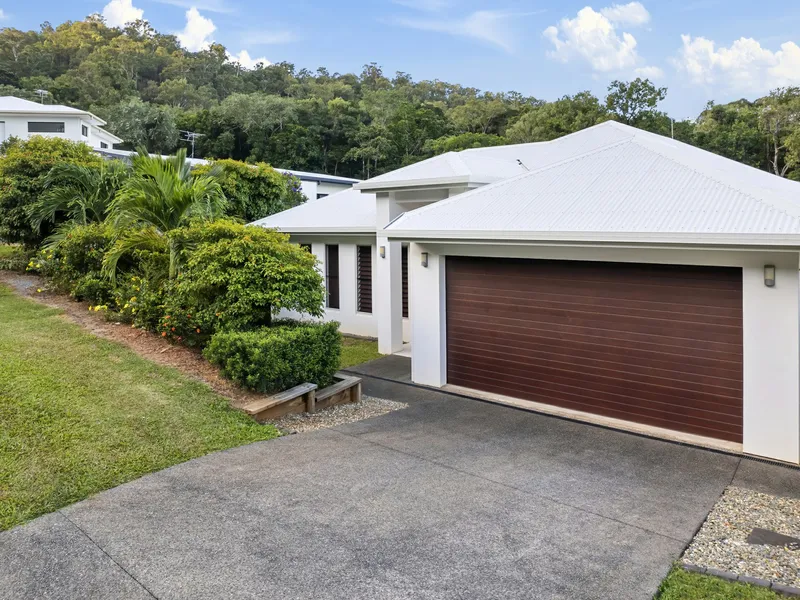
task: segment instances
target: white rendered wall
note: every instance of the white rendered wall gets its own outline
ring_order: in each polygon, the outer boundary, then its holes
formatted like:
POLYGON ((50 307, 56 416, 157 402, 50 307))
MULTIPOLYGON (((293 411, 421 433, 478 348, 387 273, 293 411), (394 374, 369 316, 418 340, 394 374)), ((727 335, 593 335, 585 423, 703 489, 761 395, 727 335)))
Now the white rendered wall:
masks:
POLYGON ((94 148, 99 148, 101 139, 109 144, 109 148, 113 148, 114 141, 97 128, 79 117, 44 115, 7 115, 0 115, 0 121, 5 122, 3 141, 8 138, 14 136, 24 140, 36 135, 66 139, 78 142, 84 142, 94 148), (62 122, 66 125, 64 133, 28 133, 28 122, 62 122), (82 136, 82 124, 89 129, 89 136, 82 136))
POLYGON ((797 252, 648 249, 625 249, 531 246, 514 246, 443 244, 413 244, 409 265, 413 286, 410 290, 413 344, 412 355, 412 378, 414 382, 439 387, 446 385, 445 255, 482 256, 721 266, 742 267, 743 287, 744 419, 743 452, 793 463, 800 463, 800 280, 798 276, 800 257, 797 252), (776 266, 776 284, 774 288, 765 287, 763 269, 768 263, 776 266), (428 268, 421 267, 418 255, 423 251, 429 252, 428 268))
MULTIPOLYGON (((335 244, 339 246, 339 259, 340 309, 324 307, 324 321, 339 321, 341 333, 365 337, 376 338, 378 334, 375 312, 378 301, 376 294, 376 266, 377 258, 374 238, 340 238, 330 237, 319 240, 301 236, 292 236, 291 241, 295 243, 312 245, 312 252, 318 259, 320 272, 324 278, 325 274, 326 244, 335 244), (357 311, 357 246, 372 246, 373 313, 365 313, 357 311)), ((289 311, 282 311, 280 317, 299 318, 309 318, 289 311)))

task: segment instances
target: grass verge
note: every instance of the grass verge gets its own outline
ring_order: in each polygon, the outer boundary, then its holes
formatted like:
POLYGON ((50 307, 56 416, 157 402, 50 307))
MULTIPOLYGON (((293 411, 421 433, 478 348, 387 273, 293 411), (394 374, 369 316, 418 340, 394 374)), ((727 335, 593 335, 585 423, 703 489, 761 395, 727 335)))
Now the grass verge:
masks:
POLYGON ((0 285, 0 471, 0 531, 154 471, 212 452, 278 436, 276 428, 259 425, 243 414, 230 408, 227 401, 203 384, 187 378, 175 370, 152 363, 120 345, 96 337, 58 316, 60 312, 22 298, 0 285))
POLYGON ((785 597, 767 589, 744 584, 726 581, 716 577, 685 572, 681 567, 675 567, 664 580, 655 598, 657 600, 774 600, 785 599, 785 597))
POLYGON ((342 342, 342 350, 340 364, 340 368, 343 369, 357 365, 380 357, 377 341, 363 339, 344 336, 342 342))

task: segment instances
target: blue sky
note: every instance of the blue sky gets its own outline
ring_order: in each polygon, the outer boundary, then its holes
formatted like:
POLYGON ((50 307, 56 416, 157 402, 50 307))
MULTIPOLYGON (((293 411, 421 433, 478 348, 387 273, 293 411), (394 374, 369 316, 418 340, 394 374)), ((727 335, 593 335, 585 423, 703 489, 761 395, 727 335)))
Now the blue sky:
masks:
POLYGON ((67 2, 48 0, 24 3, 1 0, 2 25, 24 29, 37 28, 44 19, 55 24, 99 11, 112 22, 143 15, 157 30, 181 34, 185 44, 193 50, 212 40, 223 44, 245 64, 262 57, 272 62, 287 61, 312 70, 321 65, 333 72, 359 72, 363 63, 377 61, 388 75, 402 69, 417 79, 439 79, 492 91, 515 91, 549 100, 587 88, 602 97, 610 80, 647 76, 670 90, 664 106, 675 118, 695 117, 709 99, 721 102, 742 97, 755 98, 780 85, 800 85, 800 2, 759 3, 742 0, 644 0, 640 2, 529 0, 296 0, 289 2, 245 0, 111 0, 67 2))

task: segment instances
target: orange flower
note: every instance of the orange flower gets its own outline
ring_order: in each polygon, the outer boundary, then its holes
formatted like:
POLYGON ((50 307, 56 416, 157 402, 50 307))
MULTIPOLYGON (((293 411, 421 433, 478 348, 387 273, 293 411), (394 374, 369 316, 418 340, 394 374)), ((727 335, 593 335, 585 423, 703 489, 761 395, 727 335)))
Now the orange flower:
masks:
POLYGON ((165 320, 171 319, 170 318, 170 317, 168 314, 166 317, 165 315, 165 320))
POLYGON ((174 326, 173 328, 172 326, 171 331, 174 332, 176 328, 174 326))
POLYGON ((199 335, 200 332, 200 329, 198 328, 197 327, 196 331, 199 335))
POLYGON ((166 337, 167 333, 166 332, 162 332, 162 337, 166 337))

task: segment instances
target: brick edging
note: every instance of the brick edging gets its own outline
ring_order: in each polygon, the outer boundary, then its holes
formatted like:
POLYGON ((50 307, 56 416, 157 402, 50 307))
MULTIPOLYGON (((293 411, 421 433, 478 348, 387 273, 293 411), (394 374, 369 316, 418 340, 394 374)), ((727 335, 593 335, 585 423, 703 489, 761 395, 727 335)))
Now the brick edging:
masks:
POLYGON ((786 585, 759 578, 746 576, 713 568, 702 567, 691 564, 681 563, 682 569, 688 572, 697 573, 717 577, 728 581, 744 583, 759 587, 767 588, 788 596, 795 597, 800 597, 800 588, 786 585))

